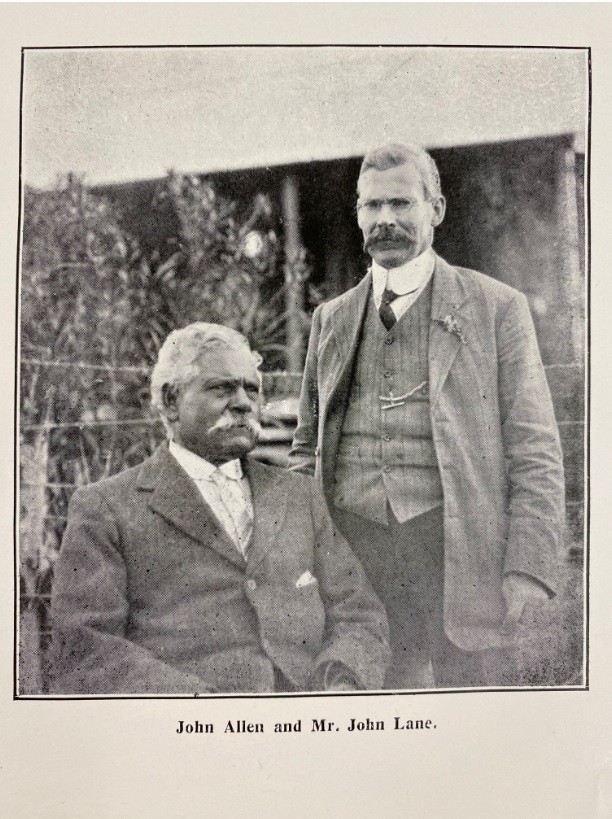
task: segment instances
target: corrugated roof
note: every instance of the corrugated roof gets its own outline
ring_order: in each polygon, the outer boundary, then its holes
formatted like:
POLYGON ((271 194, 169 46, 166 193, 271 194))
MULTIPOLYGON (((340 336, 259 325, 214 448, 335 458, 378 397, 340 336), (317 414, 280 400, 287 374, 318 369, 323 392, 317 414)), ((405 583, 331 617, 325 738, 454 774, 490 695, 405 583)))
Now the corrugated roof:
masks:
POLYGON ((432 148, 565 133, 584 135, 587 91, 586 52, 578 49, 398 47, 324 47, 261 47, 47 50, 26 52, 23 118, 23 169, 25 182, 42 187, 53 183, 57 174, 72 171, 85 174, 88 183, 99 184, 160 177, 170 168, 184 172, 208 172, 356 156, 385 139, 408 139, 432 148))

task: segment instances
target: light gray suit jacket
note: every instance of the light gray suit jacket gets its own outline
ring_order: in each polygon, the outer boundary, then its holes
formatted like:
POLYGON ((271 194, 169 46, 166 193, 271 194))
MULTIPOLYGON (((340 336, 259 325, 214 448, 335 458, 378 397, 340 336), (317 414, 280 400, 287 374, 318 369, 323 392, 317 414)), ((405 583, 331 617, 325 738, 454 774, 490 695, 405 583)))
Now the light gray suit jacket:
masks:
MULTIPOLYGON (((503 575, 513 570, 534 577, 554 593, 557 583, 559 542, 564 520, 564 481, 561 449, 549 390, 526 297, 512 288, 478 272, 452 266, 437 256, 434 270, 429 353, 430 407, 434 442, 444 491, 445 571, 444 625, 450 640, 466 650, 498 646, 508 642, 498 632, 505 612, 502 590, 503 575)), ((299 419, 291 454, 291 468, 314 474, 320 479, 333 516, 333 488, 335 461, 363 321, 371 289, 370 273, 354 288, 317 308, 314 314, 300 402, 299 419)))

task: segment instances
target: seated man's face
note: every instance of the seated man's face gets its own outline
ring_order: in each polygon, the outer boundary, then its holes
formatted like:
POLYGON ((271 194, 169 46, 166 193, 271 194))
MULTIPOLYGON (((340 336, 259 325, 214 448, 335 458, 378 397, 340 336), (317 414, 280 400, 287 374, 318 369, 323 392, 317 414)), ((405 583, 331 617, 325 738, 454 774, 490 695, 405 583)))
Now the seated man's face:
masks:
POLYGON ((205 353, 201 360, 201 374, 188 384, 180 386, 172 412, 176 418, 168 417, 173 423, 175 441, 181 445, 213 463, 220 464, 243 456, 253 448, 259 435, 260 401, 260 384, 259 375, 249 351, 222 347, 205 353))

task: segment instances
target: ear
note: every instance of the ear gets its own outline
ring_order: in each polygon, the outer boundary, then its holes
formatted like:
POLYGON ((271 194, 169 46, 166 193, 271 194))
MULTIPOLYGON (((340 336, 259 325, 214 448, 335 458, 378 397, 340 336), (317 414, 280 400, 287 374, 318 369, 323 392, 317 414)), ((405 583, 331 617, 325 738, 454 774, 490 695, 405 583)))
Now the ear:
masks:
POLYGON ((435 227, 439 226, 444 219, 446 207, 446 201, 443 195, 438 195, 435 199, 431 200, 432 208, 433 206, 432 226, 435 227))
POLYGON ((178 420, 178 406, 179 386, 175 384, 164 384, 162 387, 162 399, 166 417, 168 421, 172 422, 178 420))

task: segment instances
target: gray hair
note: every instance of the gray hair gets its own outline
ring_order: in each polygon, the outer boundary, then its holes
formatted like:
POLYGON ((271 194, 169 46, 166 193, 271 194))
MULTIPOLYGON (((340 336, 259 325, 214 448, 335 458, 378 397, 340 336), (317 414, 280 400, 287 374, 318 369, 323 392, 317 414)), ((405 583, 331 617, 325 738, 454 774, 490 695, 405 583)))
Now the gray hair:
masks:
POLYGON ((263 360, 257 352, 252 350, 246 337, 237 331, 222 325, 204 322, 197 322, 173 331, 166 338, 159 351, 157 360, 151 375, 151 404, 160 414, 168 435, 172 432, 165 415, 163 392, 166 386, 174 387, 187 385, 201 373, 201 360, 208 351, 223 348, 250 352, 255 367, 259 368, 263 360))
POLYGON ((442 195, 439 172, 435 162, 428 152, 419 146, 407 143, 390 143, 368 151, 364 157, 360 170, 360 177, 370 168, 382 171, 397 167, 407 163, 412 163, 420 173, 425 197, 430 200, 442 195))

